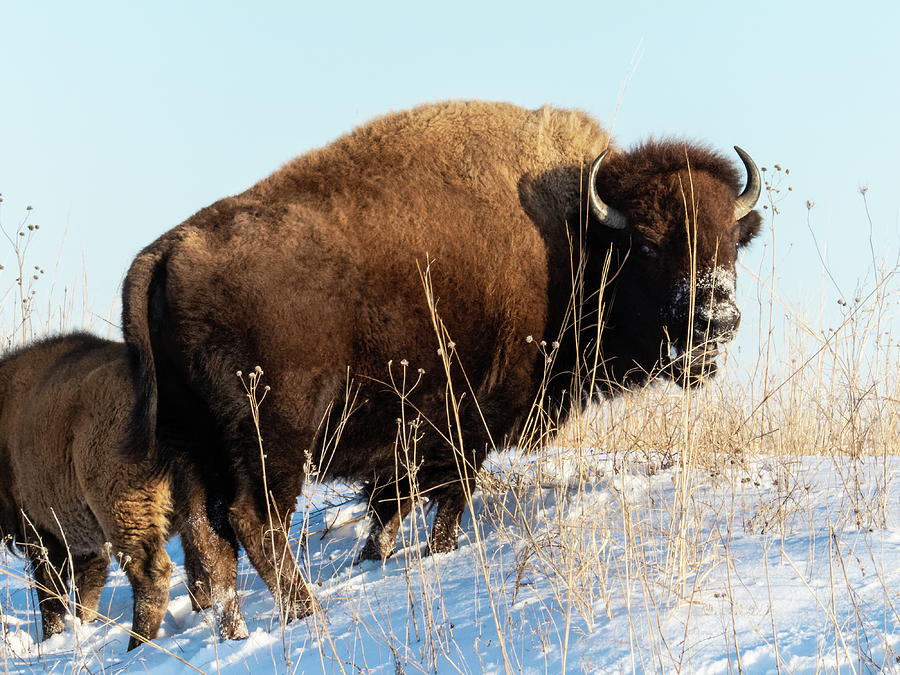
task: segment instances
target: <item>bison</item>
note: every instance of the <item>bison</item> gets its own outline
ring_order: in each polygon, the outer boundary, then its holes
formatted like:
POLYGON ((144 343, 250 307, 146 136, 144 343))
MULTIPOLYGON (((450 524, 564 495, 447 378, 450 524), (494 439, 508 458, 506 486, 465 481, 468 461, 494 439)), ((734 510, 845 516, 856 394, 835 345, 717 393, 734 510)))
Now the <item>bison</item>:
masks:
POLYGON ((70 563, 77 599, 77 617, 86 622, 95 618, 111 554, 117 557, 133 588, 133 627, 128 649, 155 637, 168 604, 171 563, 163 547, 170 532, 180 530, 194 609, 215 605, 222 637, 238 638, 247 635, 235 589, 237 568, 228 556, 217 556, 209 541, 205 493, 186 462, 170 461, 166 467, 149 457, 140 463, 124 462, 118 451, 134 399, 125 346, 86 334, 75 334, 45 340, 5 356, 0 363, 0 536, 26 553, 36 582, 44 639, 62 631, 70 563))
POLYGON ((411 506, 410 470, 397 455, 404 423, 415 422, 415 477, 420 490, 437 504, 428 550, 442 553, 456 548, 458 524, 487 451, 513 440, 537 404, 563 418, 586 399, 642 384, 658 374, 692 386, 714 371, 718 346, 731 339, 741 317, 735 302, 735 260, 762 224, 755 207, 762 185, 751 157, 738 149, 747 178, 726 158, 703 146, 679 141, 650 141, 630 151, 617 151, 606 132, 585 113, 546 107, 531 111, 507 103, 442 102, 380 117, 325 147, 298 157, 244 192, 204 208, 142 250, 128 271, 123 292, 123 328, 133 374, 135 402, 124 452, 139 458, 151 447, 162 457, 188 457, 210 491, 211 522, 225 542, 240 541, 289 619, 313 610, 314 602, 291 560, 286 531, 309 466, 327 476, 361 480, 367 487, 372 528, 360 559, 390 556, 400 522, 411 506), (272 392, 255 412, 234 372, 252 365, 264 365, 272 392))

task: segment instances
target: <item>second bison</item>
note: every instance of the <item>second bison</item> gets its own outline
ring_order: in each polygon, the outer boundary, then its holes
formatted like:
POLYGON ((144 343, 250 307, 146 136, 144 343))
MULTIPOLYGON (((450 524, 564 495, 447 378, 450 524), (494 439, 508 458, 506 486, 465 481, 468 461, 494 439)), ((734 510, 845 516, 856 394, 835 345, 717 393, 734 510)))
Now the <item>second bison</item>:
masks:
POLYGON ((0 537, 25 551, 35 579, 44 639, 63 630, 69 575, 74 577, 78 618, 89 621, 95 618, 111 555, 117 558, 133 589, 133 623, 129 649, 156 636, 169 600, 170 561, 164 547, 170 532, 181 532, 194 609, 214 605, 222 638, 247 637, 235 588, 237 571, 232 555, 220 555, 217 538, 210 538, 205 493, 186 462, 173 461, 166 466, 149 457, 138 463, 123 461, 119 449, 133 399, 124 345, 83 333, 48 339, 12 353, 0 360, 0 537))

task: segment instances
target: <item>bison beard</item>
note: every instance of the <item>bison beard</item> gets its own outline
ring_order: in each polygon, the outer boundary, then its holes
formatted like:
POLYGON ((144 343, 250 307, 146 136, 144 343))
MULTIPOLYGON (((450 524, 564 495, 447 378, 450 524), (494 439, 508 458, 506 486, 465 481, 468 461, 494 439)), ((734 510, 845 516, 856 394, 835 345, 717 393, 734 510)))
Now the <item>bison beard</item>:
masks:
POLYGON ((714 370, 715 344, 728 341, 736 326, 711 310, 733 304, 733 291, 702 280, 718 269, 733 275, 737 251, 755 236, 761 219, 753 209, 761 183, 752 159, 738 151, 747 173, 747 188, 732 161, 704 147, 680 142, 652 142, 623 153, 610 148, 610 138, 591 118, 581 112, 475 101, 442 103, 388 115, 292 162, 243 193, 214 203, 165 234, 138 255, 127 275, 123 297, 123 329, 129 349, 136 399, 125 453, 136 456, 154 444, 160 457, 186 457, 206 480, 209 520, 228 551, 239 541, 289 619, 313 610, 313 599, 296 570, 285 532, 270 533, 269 512, 289 524, 310 460, 323 475, 365 483, 373 528, 360 558, 384 558, 392 553, 398 526, 412 504, 411 481, 397 455, 397 418, 410 411, 422 421, 417 446, 416 485, 437 504, 429 551, 436 553, 456 548, 456 529, 487 451, 513 441, 537 398, 563 421, 585 380, 609 396, 661 373, 690 385, 714 370), (247 397, 233 373, 260 364, 272 391, 258 412, 267 462, 263 465, 247 397), (398 389, 398 365, 420 374, 413 390, 398 389), (555 344, 549 369, 543 346, 555 344), (596 364, 598 371, 585 374, 583 364, 596 364))

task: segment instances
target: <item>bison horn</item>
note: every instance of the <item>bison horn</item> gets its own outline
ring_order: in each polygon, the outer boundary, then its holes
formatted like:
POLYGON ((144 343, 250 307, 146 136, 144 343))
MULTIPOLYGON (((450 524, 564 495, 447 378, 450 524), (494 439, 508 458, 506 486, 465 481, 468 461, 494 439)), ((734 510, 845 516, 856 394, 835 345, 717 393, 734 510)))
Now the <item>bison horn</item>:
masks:
POLYGON ((750 156, 744 150, 737 146, 733 147, 743 162, 747 172, 747 183, 745 189, 738 197, 735 204, 734 215, 735 220, 739 220, 747 215, 754 207, 759 198, 761 191, 761 180, 759 171, 756 165, 750 156))
POLYGON ((599 222, 613 229, 621 230, 626 228, 627 224, 627 219, 622 213, 604 203, 597 192, 596 185, 597 174, 600 166, 603 160, 609 152, 609 147, 594 160, 590 168, 589 187, 589 197, 590 207, 592 212, 599 222))

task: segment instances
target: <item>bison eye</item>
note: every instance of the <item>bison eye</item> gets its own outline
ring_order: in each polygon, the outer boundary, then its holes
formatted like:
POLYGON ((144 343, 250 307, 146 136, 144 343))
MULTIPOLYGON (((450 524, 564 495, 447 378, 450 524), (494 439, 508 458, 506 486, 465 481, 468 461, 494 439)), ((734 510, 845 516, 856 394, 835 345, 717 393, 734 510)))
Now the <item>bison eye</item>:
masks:
POLYGON ((653 259, 657 257, 658 252, 655 246, 647 243, 640 244, 639 251, 640 255, 644 257, 649 259, 653 259))

